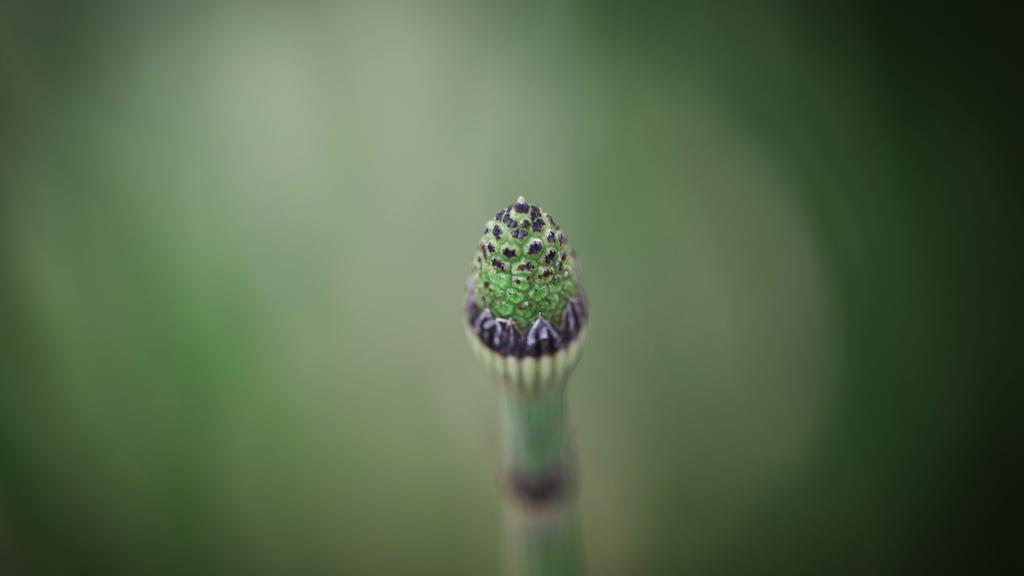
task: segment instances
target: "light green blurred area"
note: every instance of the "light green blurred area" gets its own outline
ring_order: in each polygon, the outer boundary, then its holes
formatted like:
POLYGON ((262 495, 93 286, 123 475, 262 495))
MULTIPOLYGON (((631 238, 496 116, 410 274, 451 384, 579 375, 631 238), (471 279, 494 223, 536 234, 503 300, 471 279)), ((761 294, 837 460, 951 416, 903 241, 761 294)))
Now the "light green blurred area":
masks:
POLYGON ((930 102, 934 139, 924 137, 901 99, 939 76, 901 78, 883 65, 886 35, 870 34, 870 18, 803 10, 695 5, 655 11, 567 2, 513 4, 364 2, 275 6, 226 3, 192 8, 116 6, 9 7, 0 30, 6 117, 2 126, 3 382, 0 388, 0 571, 33 574, 266 574, 495 573, 502 563, 496 394, 462 339, 462 299, 472 253, 486 218, 521 194, 554 214, 579 252, 591 305, 591 337, 569 390, 582 482, 581 502, 587 564, 593 574, 706 573, 802 570, 871 573, 915 565, 918 553, 977 522, 961 467, 984 434, 971 424, 982 409, 958 384, 976 349, 954 333, 969 321, 948 310, 968 292, 956 269, 980 243, 971 215, 988 214, 989 205, 965 204, 955 192, 995 185, 988 145, 973 116, 984 106, 953 93, 930 102))

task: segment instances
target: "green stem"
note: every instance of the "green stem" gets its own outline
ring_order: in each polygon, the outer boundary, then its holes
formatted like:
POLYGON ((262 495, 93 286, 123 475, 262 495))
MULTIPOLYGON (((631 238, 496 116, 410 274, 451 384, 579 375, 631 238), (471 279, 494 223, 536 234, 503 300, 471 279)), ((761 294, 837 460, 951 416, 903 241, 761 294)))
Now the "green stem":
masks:
POLYGON ((582 565, 578 513, 575 501, 574 453, 567 424, 566 389, 564 383, 557 383, 530 394, 519 393, 506 389, 501 393, 502 404, 506 475, 508 479, 507 506, 514 573, 532 575, 573 575, 582 573, 582 565))

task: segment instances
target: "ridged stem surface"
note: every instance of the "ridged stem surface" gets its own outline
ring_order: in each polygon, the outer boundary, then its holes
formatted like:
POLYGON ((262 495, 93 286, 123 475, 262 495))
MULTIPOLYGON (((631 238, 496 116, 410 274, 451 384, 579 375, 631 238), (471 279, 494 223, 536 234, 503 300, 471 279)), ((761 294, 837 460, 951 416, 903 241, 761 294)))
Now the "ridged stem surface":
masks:
POLYGON ((578 513, 575 501, 575 462, 567 419, 565 383, 558 383, 529 394, 525 394, 506 389, 501 393, 507 486, 507 509, 512 573, 524 575, 573 575, 582 573, 581 548, 578 513))

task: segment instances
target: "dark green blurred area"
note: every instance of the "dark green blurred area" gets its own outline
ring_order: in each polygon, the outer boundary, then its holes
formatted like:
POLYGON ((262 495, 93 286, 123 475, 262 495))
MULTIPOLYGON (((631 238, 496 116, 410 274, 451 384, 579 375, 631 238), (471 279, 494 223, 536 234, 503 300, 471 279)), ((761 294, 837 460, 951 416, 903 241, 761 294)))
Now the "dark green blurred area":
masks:
POLYGON ((185 5, 3 3, 0 27, 0 574, 490 574, 502 565, 495 391, 471 356, 460 327, 465 274, 483 221, 521 193, 556 215, 580 254, 593 313, 589 342, 569 390, 582 476, 581 504, 588 569, 594 574, 983 572, 1000 561, 1006 503, 998 463, 1009 457, 1003 347, 1006 309, 1020 297, 1009 281, 1011 163, 1011 74, 1011 18, 979 7, 943 14, 867 4, 850 7, 558 2, 361 2, 185 5))

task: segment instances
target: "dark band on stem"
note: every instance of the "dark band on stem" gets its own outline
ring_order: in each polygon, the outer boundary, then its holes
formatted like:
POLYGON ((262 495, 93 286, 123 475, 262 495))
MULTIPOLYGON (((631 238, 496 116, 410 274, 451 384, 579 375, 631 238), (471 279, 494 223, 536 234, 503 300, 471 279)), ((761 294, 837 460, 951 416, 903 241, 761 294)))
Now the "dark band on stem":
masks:
POLYGON ((574 475, 572 471, 561 465, 556 465, 542 473, 533 475, 514 470, 509 473, 509 491, 514 500, 530 508, 541 508, 554 506, 565 499, 572 491, 574 487, 574 475))

